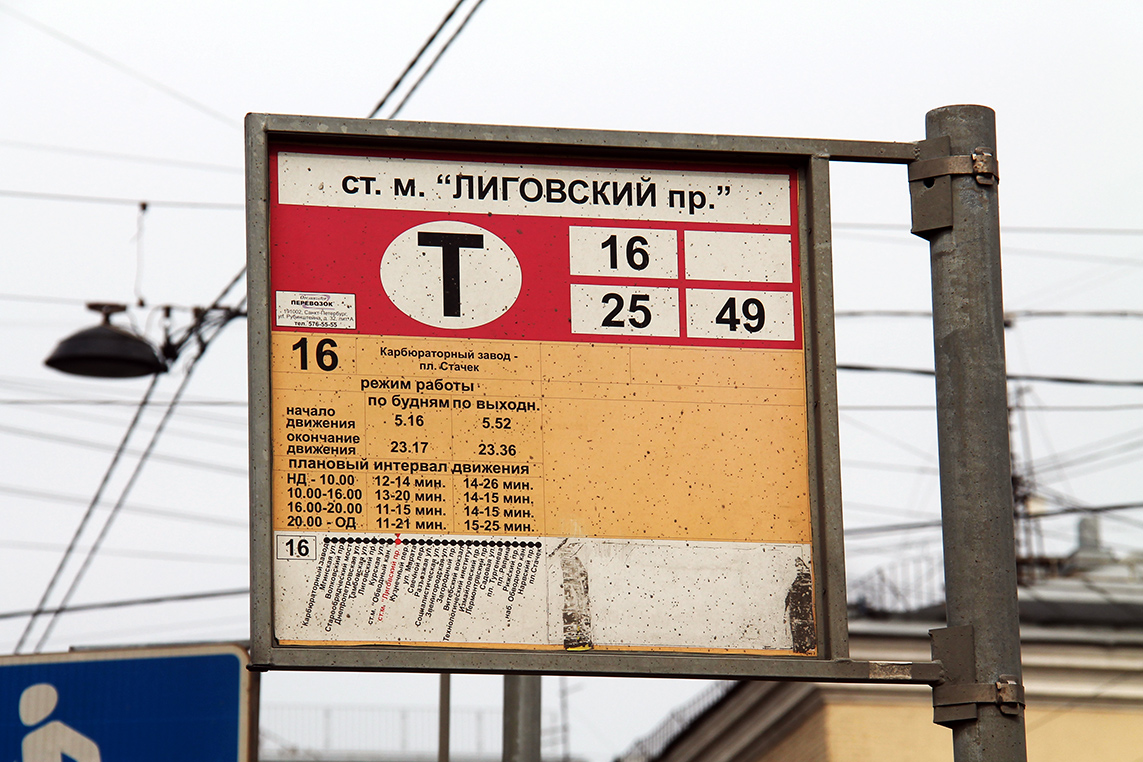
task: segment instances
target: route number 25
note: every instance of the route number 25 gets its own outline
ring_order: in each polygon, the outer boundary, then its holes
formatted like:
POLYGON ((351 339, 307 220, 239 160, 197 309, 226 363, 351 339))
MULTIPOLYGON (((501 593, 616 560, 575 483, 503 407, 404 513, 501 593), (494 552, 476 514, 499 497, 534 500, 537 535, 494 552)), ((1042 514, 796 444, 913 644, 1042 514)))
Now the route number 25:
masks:
MULTIPOLYGON (((636 328, 642 329, 650 325, 652 318, 651 310, 643 303, 650 301, 650 296, 646 294, 631 294, 627 312, 632 314, 627 319, 627 323, 636 328)), ((624 308, 624 300, 622 295, 615 293, 606 293, 601 300, 604 305, 610 305, 611 309, 602 320, 601 327, 624 327, 624 320, 618 317, 624 308)))

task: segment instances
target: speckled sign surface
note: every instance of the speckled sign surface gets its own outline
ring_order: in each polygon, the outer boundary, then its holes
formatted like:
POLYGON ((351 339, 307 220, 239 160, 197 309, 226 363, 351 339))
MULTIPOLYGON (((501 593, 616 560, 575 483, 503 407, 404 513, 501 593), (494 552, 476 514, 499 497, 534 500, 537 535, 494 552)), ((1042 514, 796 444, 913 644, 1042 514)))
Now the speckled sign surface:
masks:
POLYGON ((274 633, 280 644, 376 644, 816 655, 798 213, 798 173, 789 169, 603 161, 338 150, 281 146, 270 150, 271 413, 274 633))

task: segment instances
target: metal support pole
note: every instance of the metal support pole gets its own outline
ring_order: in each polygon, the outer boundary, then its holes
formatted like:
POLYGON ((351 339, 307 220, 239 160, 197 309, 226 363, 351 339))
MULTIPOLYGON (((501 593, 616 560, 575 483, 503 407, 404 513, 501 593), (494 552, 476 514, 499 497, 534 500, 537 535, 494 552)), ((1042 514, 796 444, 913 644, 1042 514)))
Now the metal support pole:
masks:
POLYGON ((540 762, 541 738, 541 675, 504 675, 503 717, 503 762, 540 762))
POLYGON ((440 673, 438 716, 439 720, 438 745, 438 762, 449 762, 450 750, 451 689, 449 673, 440 673))
MULTIPOLYGON (((926 235, 930 241, 941 494, 948 631, 963 636, 958 668, 946 670, 953 695, 975 695, 965 716, 941 723, 952 727, 955 762, 1018 762, 1026 759, 1023 707, 980 698, 1002 694, 997 684, 1020 683, 1021 670, 1006 383, 997 184, 993 175, 951 172, 951 226, 934 226, 926 235)), ((962 105, 937 108, 926 115, 926 141, 930 146, 947 140, 949 157, 986 156, 995 174, 995 112, 982 106, 962 105)))

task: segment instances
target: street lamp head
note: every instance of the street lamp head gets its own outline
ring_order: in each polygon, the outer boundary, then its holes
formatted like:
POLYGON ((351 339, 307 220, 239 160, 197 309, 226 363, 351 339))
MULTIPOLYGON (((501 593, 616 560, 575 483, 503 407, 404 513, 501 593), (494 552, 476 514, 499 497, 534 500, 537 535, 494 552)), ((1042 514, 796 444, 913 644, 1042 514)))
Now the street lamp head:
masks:
POLYGON ((66 373, 91 377, 112 378, 138 377, 166 372, 167 366, 150 343, 138 335, 111 325, 109 315, 127 309, 123 305, 92 303, 87 307, 104 315, 102 323, 94 327, 82 330, 62 340, 44 363, 48 366, 66 373))

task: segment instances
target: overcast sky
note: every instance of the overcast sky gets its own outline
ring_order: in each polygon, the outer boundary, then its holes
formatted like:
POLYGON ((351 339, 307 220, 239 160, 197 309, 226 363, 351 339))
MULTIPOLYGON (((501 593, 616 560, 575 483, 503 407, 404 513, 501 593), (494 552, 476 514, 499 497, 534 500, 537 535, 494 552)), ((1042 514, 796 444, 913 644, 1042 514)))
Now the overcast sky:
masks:
MULTIPOLYGON (((1143 123, 1139 3, 892 2, 814 3, 487 0, 400 113, 401 119, 612 129, 912 141, 923 137, 926 110, 955 103, 982 103, 997 110, 1006 309, 1018 315, 1007 333, 1009 372, 1103 380, 1143 380, 1138 317, 1082 317, 1073 313, 1140 310, 1143 268, 1138 124, 1143 123), (1019 311, 1063 311, 1068 317, 1020 316, 1019 311)), ((95 322, 84 301, 146 302, 126 317, 155 340, 162 334, 158 305, 208 305, 245 263, 242 118, 248 111, 366 117, 454 2, 101 2, 1 0, 0 22, 0 310, 5 362, 0 374, 0 574, 0 612, 35 607, 104 472, 146 385, 143 381, 83 381, 41 365, 59 338, 95 322)), ((73 599, 74 604, 243 588, 247 581, 245 325, 236 320, 213 341, 186 388, 185 397, 73 599)), ((1139 387, 1033 383, 1020 393, 1025 411, 1014 416, 1013 442, 1020 470, 1031 475, 1044 508, 1143 502, 1137 459, 1143 440, 1143 391, 1139 387)), ((932 382, 922 376, 839 373, 846 529, 922 521, 939 517, 932 382)), ((902 167, 833 165, 836 306, 839 311, 928 311, 927 243, 908 235, 908 191, 902 167)), ((246 597, 75 614, 61 618, 44 647, 247 638, 246 597)), ((575 678, 570 699, 573 751, 590 760, 610 759, 705 683, 575 678)), ((435 677, 270 674, 264 681, 266 703, 432 704, 435 677)), ((931 324, 923 317, 838 317, 839 363, 932 368, 931 324)), ((876 569, 939 567, 939 532, 929 529, 852 537, 847 543, 847 574, 855 590, 876 569)), ((1143 549, 1143 511, 1121 511, 1104 519, 1104 540, 1121 555, 1143 549)), ((458 681, 458 705, 498 707, 498 679, 473 677, 458 681)), ((1042 551, 1064 554, 1074 546, 1074 516, 1041 521, 1042 551)), ((0 619, 0 641, 14 649, 26 620, 0 619)), ((109 501, 121 493, 137 458, 129 457, 105 490, 109 501)), ((131 448, 143 448, 163 409, 150 407, 131 448)), ((156 399, 168 400, 182 378, 181 365, 157 387, 156 399)), ((547 708, 555 709, 555 680, 548 680, 547 708)), ((190 313, 178 308, 171 319, 185 327, 190 313)), ((468 0, 444 35, 474 7, 468 0)))

